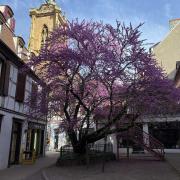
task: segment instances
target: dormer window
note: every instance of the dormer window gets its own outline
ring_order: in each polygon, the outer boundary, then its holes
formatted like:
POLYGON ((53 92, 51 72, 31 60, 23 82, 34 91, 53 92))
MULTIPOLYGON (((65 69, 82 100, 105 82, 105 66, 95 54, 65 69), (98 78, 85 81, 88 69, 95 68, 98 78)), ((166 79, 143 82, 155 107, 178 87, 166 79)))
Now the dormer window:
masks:
POLYGON ((23 51, 23 46, 21 45, 19 45, 18 48, 18 54, 21 58, 22 49, 23 51))
POLYGON ((17 48, 16 46, 17 50, 17 53, 20 58, 23 58, 23 54, 24 56, 23 52, 25 45, 25 43, 22 37, 19 36, 15 38, 17 38, 17 48))
POLYGON ((48 27, 45 25, 44 24, 42 31, 41 38, 42 36, 41 44, 45 44, 45 42, 48 36, 48 27))

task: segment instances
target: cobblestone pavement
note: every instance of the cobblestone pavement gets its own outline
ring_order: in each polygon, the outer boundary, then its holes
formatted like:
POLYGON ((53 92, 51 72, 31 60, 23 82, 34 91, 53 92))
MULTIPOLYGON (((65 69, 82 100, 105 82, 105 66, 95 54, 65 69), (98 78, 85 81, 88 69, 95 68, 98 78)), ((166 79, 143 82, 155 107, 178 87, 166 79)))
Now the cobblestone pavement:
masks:
MULTIPOLYGON (((118 162, 110 162, 106 164, 105 171, 106 172, 102 173, 101 168, 102 168, 102 164, 91 166, 87 169, 88 168, 84 166, 68 167, 50 167, 45 170, 44 171, 45 175, 45 179, 50 180, 121 180, 174 180, 180 180, 180 176, 179 175, 166 161, 162 162, 161 161, 141 160, 122 160, 118 162)), ((32 179, 35 180, 35 177, 32 179)))

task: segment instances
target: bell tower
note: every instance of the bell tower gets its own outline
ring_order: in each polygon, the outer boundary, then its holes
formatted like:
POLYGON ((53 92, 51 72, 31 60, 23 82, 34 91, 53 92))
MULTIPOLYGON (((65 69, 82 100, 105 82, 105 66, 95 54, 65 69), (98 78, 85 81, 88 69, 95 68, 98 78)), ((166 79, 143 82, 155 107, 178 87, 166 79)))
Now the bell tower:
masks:
POLYGON ((38 8, 36 8, 30 9, 31 25, 30 33, 30 37, 28 46, 28 50, 36 55, 38 55, 39 51, 40 51, 41 47, 45 42, 46 38, 48 37, 50 32, 53 31, 54 28, 58 26, 63 25, 66 23, 66 20, 62 13, 61 9, 58 7, 55 1, 56 0, 45 0, 47 1, 38 8))

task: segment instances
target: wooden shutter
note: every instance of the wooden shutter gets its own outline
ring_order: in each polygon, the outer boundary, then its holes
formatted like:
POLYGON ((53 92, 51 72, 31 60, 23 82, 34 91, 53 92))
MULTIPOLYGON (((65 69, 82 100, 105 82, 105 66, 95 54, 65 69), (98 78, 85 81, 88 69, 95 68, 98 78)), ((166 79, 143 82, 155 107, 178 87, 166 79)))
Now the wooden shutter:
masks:
POLYGON ((0 59, 0 60, 2 64, 0 78, 0 95, 3 95, 4 79, 5 79, 5 69, 4 65, 5 65, 3 60, 0 59))
POLYGON ((4 62, 6 61, 3 61, 1 73, 0 80, 0 95, 7 96, 8 94, 9 84, 10 68, 10 62, 8 61, 4 62))
POLYGON ((18 75, 16 87, 16 93, 15 100, 19 102, 23 102, 24 100, 25 90, 26 76, 25 74, 19 72, 18 75))
POLYGON ((6 96, 8 95, 9 83, 10 69, 10 64, 8 60, 6 63, 6 68, 5 77, 4 86, 3 95, 6 96))
POLYGON ((41 94, 42 92, 41 99, 41 111, 43 114, 47 113, 47 93, 43 87, 41 94))
POLYGON ((36 83, 32 82, 32 86, 31 95, 31 107, 32 107, 36 106, 37 101, 37 97, 38 87, 36 83))

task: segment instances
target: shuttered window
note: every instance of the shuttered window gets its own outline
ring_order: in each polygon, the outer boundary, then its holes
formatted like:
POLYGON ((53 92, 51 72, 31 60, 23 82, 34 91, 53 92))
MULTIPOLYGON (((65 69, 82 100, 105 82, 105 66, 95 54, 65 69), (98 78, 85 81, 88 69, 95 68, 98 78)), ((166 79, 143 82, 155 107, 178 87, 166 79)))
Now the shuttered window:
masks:
POLYGON ((31 107, 35 107, 37 103, 37 97, 38 87, 36 83, 32 82, 32 86, 31 95, 31 107))
POLYGON ((24 101, 25 91, 26 77, 27 76, 23 73, 19 72, 18 74, 16 88, 16 93, 15 100, 19 102, 23 102, 24 101))
POLYGON ((0 60, 0 65, 1 63, 0 68, 1 66, 0 75, 0 95, 5 96, 7 96, 8 95, 9 83, 10 67, 10 62, 8 61, 3 61, 1 58, 0 60))
POLYGON ((43 87, 41 94, 42 92, 41 99, 41 112, 44 113, 42 114, 47 113, 47 94, 44 88, 43 87))

